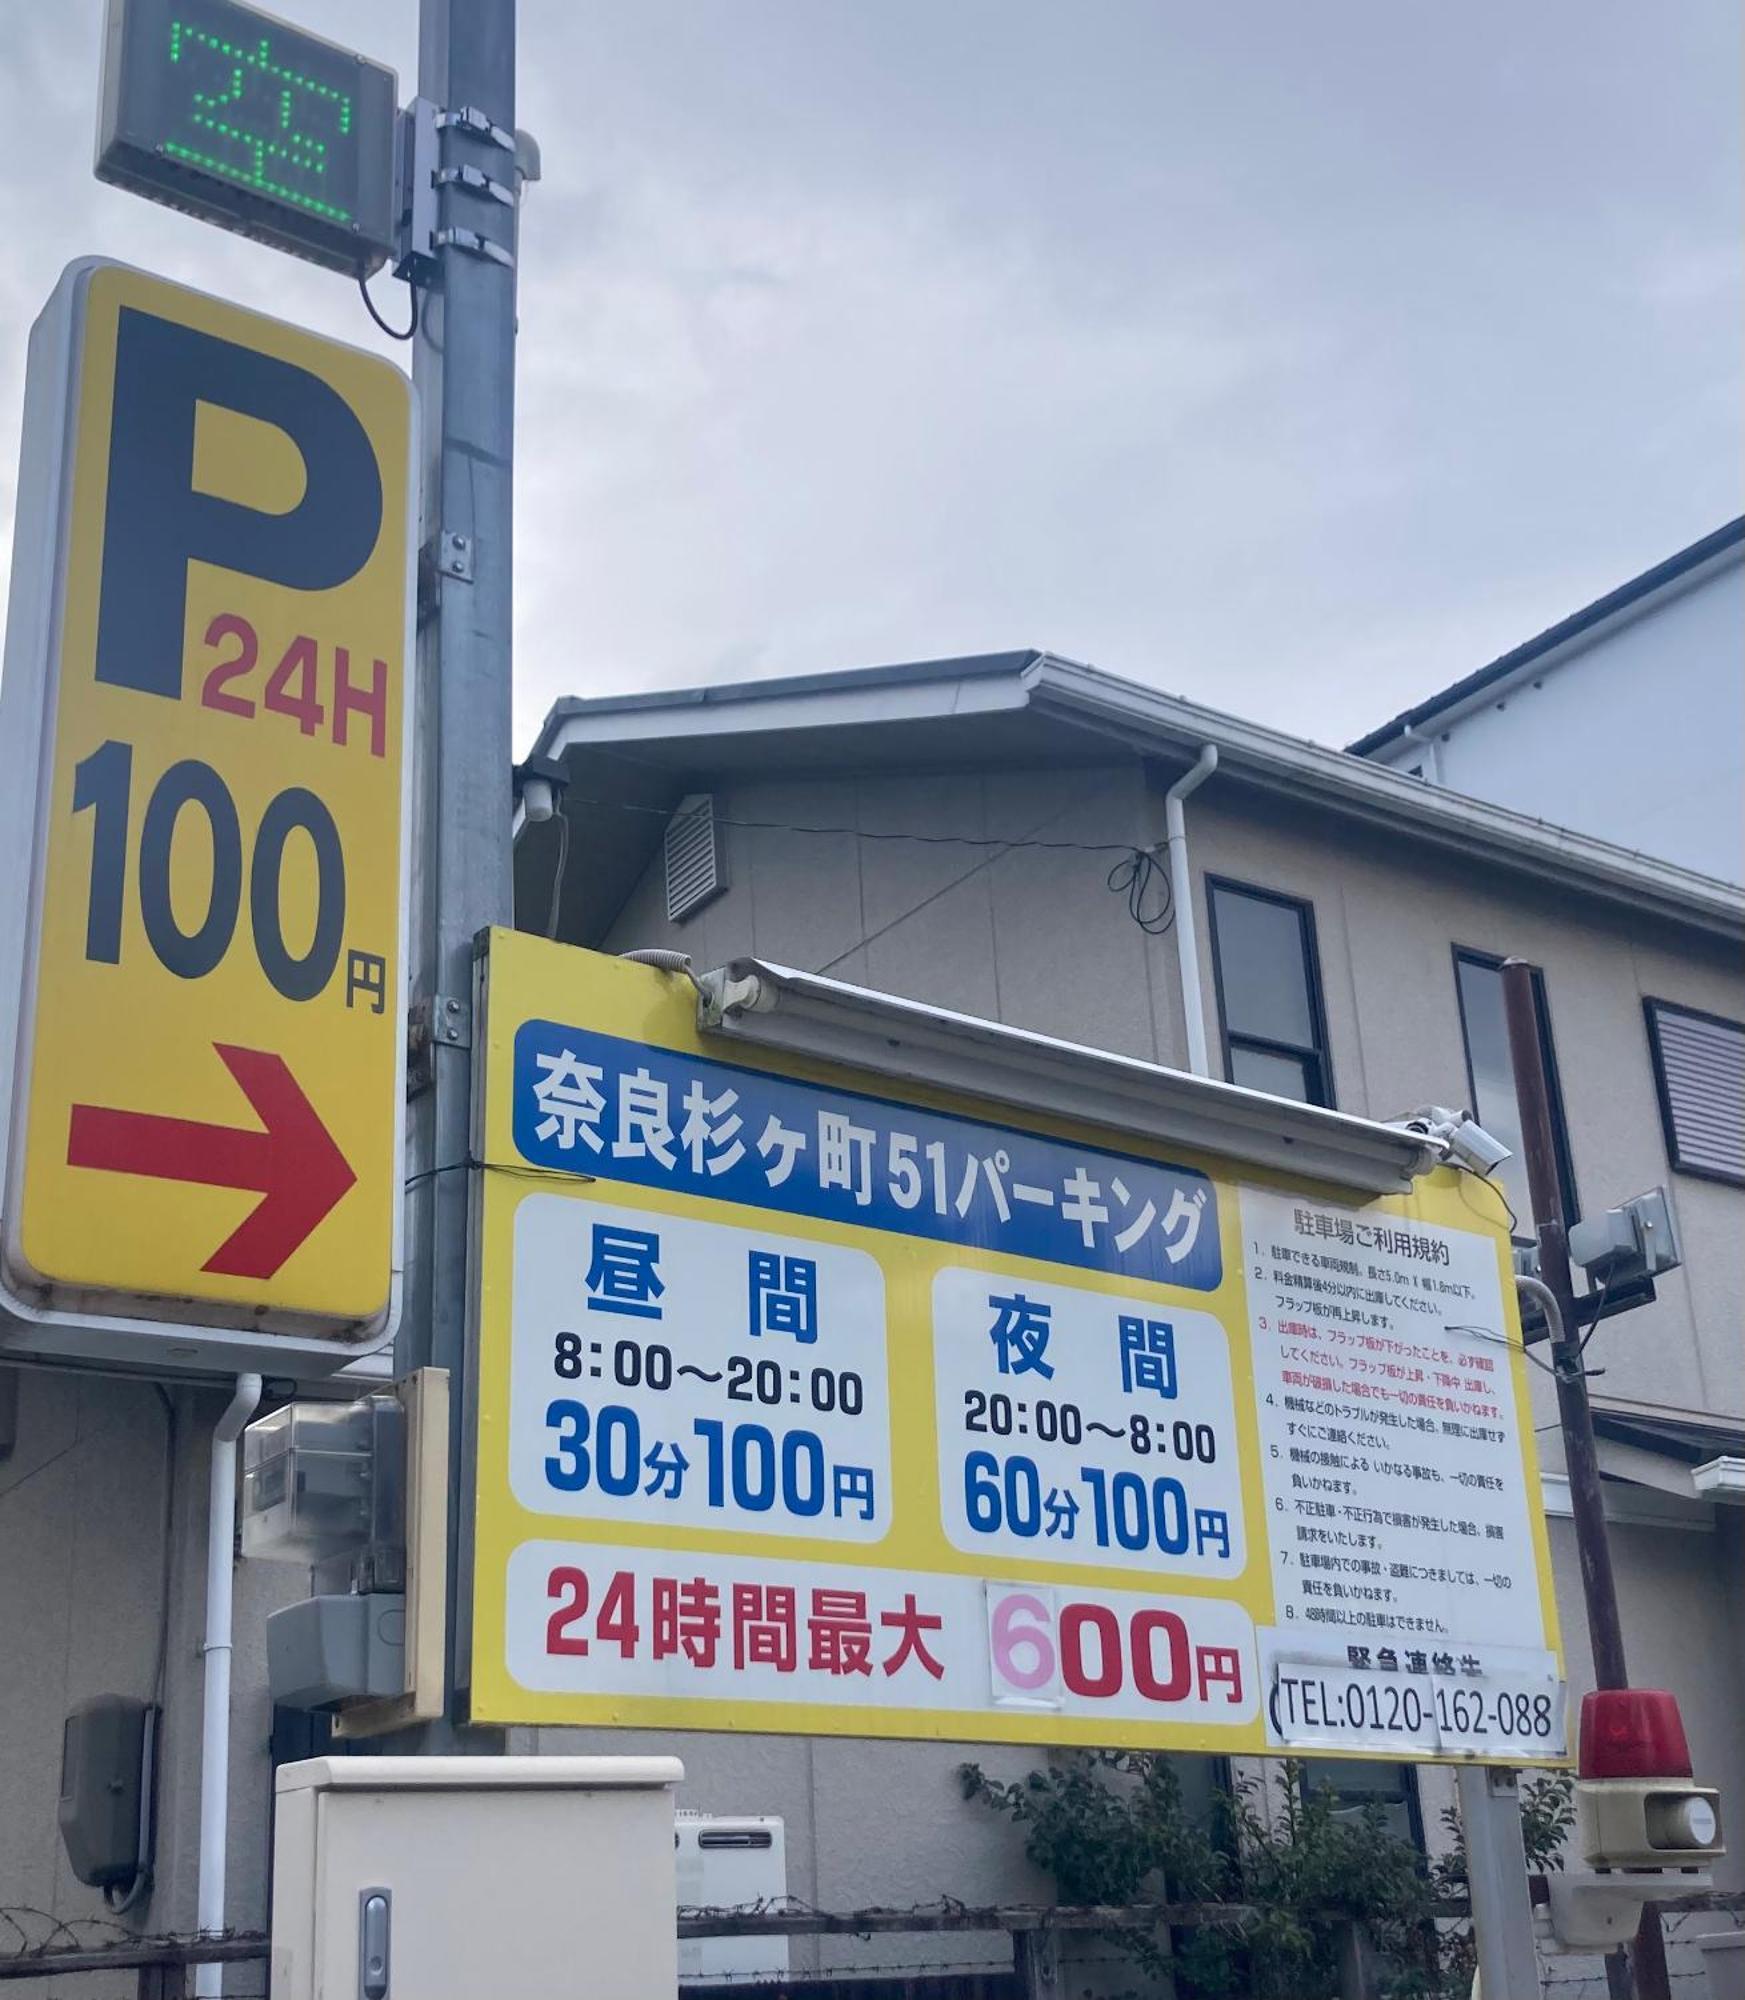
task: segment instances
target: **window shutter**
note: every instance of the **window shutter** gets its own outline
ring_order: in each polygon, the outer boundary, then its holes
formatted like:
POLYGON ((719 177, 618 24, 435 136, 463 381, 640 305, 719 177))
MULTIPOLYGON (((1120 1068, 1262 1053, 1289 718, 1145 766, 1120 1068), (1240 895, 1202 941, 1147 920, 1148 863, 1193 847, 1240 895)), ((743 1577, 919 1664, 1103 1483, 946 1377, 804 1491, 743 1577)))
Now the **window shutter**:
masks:
POLYGON ((726 873, 714 816, 714 803, 712 794, 694 794, 682 800, 667 825, 664 843, 666 910, 668 921, 677 923, 692 915, 727 887, 726 873))
POLYGON ((1651 1000, 1646 1005, 1669 1157, 1676 1170, 1745 1184, 1745 1025, 1651 1000))

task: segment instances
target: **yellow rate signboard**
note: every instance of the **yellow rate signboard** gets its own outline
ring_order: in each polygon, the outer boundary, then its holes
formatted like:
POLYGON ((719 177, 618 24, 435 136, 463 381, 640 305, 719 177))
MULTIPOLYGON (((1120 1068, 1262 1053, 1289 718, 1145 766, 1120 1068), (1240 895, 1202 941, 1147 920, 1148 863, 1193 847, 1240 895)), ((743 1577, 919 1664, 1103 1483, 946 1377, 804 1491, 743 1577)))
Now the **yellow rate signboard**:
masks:
POLYGON ((1408 1195, 1361 1205, 1182 1151, 903 1085, 700 1036, 690 984, 653 969, 499 931, 490 936, 485 1036, 471 1711, 475 1719, 1536 1763, 1562 1759, 1565 1698, 1508 1239, 1492 1196, 1440 1169, 1408 1195))
POLYGON ((230 1327, 349 1342, 386 1329, 396 1296, 404 1037, 403 866, 412 536, 410 384, 380 359, 127 268, 91 261, 71 266, 34 337, 21 532, 5 678, 7 753, 35 796, 3 1236, 7 1291, 24 1312, 230 1327))

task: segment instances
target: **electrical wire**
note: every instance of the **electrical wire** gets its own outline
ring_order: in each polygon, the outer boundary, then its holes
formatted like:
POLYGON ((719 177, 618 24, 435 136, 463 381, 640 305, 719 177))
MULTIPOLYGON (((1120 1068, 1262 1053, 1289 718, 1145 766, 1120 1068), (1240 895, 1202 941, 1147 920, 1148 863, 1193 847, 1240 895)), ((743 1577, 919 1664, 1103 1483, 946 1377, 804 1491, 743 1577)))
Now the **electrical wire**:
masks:
POLYGON ((594 1181, 596 1177, 587 1173, 516 1162, 495 1161, 469 1156, 415 1172, 404 1180, 403 1189, 409 1191, 442 1176, 459 1172, 479 1171, 531 1182, 560 1183, 573 1187, 594 1181))
MULTIPOLYGON (((926 845, 1010 849, 1038 849, 1067 852, 1128 855, 1141 851, 1128 842, 1086 842, 1028 837, 977 836, 923 833, 903 830, 874 830, 842 826, 743 818, 715 813, 714 823, 744 829, 852 838, 869 841, 903 841, 926 845)), ((674 816, 670 808, 592 797, 568 789, 564 795, 568 802, 656 817, 667 820, 674 816)))
MULTIPOLYGON (((158 1627, 151 1687, 152 1714, 147 1719, 147 1730, 156 1731, 165 1701, 170 1630, 173 1563, 174 1495, 178 1427, 174 1402, 161 1383, 152 1384, 163 1411, 165 1438, 163 1493, 160 1526, 160 1574, 158 1627)), ((120 1915, 141 1900, 152 1882, 148 1857, 142 1854, 139 1867, 131 1883, 118 1895, 114 1886, 106 1886, 102 1892, 107 1908, 120 1915)))
POLYGON ((1519 1219, 1509 1201, 1501 1183, 1488 1175, 1479 1174, 1459 1160, 1448 1155, 1444 1163, 1454 1166, 1461 1175, 1462 1200, 1469 1208, 1473 1204, 1465 1203, 1464 1186, 1466 1180, 1471 1179, 1493 1192, 1501 1203, 1509 1221, 1511 1238, 1518 1241, 1521 1233, 1519 1219))
MULTIPOLYGON (((742 830, 781 832, 817 837, 839 837, 874 842, 900 842, 939 847, 963 847, 997 851, 994 857, 1027 850, 1117 856, 1105 879, 1109 892, 1125 897, 1129 916, 1148 937, 1166 934, 1175 920, 1168 872, 1160 863, 1154 850, 1123 842, 1092 842, 1024 837, 974 836, 860 828, 737 817, 716 813, 713 823, 742 830)), ((583 795, 572 791, 564 794, 569 803, 671 820, 671 809, 583 795)))
POLYGON ((1106 879, 1106 887, 1114 894, 1125 894, 1129 916, 1142 932, 1149 936, 1161 936, 1168 932, 1174 921, 1173 895, 1169 876, 1151 851, 1135 848, 1112 866, 1106 879), (1148 894, 1157 897, 1156 904, 1148 913, 1145 905, 1148 894))
POLYGON ((1487 1184, 1493 1188, 1501 1201, 1509 1220, 1512 1238, 1518 1238, 1521 1232, 1519 1219, 1508 1199, 1501 1183, 1494 1180, 1487 1180, 1487 1184))
POLYGON ((164 1490, 161 1520, 160 1611, 153 1679, 153 1701, 161 1709, 165 1695, 170 1627, 170 1604, 173 1558, 173 1510, 178 1427, 174 1403, 162 1384, 154 1382, 153 1387, 162 1406, 165 1430, 165 1457, 164 1490))
POLYGON ((1597 1298, 1592 1321, 1580 1342, 1579 1353, 1584 1357, 1588 1346, 1598 1329, 1604 1315, 1605 1305, 1612 1281, 1609 1274, 1602 1282, 1597 1298))
POLYGON ((360 272, 357 281, 361 297, 372 320, 385 335, 396 341, 409 341, 418 333, 420 321, 420 307, 419 288, 414 284, 409 284, 411 318, 405 329, 395 328, 383 318, 370 293, 366 277, 360 272))
MULTIPOLYGON (((1518 1240, 1520 1236, 1519 1220, 1500 1182, 1489 1177, 1476 1174, 1456 1161, 1451 1161, 1465 1176, 1479 1180, 1494 1191, 1508 1215, 1512 1237, 1518 1240)), ((1603 1317, 1605 1302, 1611 1286, 1611 1279, 1609 1275, 1602 1283, 1598 1293, 1592 1321, 1579 1344, 1579 1351, 1583 1356, 1603 1317)), ((1594 1295, 1590 1292, 1577 1302, 1578 1306, 1594 1295)), ((1535 1359, 1529 1352, 1529 1359, 1535 1359)))
POLYGON ((1519 1346, 1504 1333, 1474 1324, 1448 1324, 1446 1332, 1482 1339, 1523 1355, 1528 1362, 1555 1376, 1555 1368, 1540 1360, 1524 1342, 1519 1346))

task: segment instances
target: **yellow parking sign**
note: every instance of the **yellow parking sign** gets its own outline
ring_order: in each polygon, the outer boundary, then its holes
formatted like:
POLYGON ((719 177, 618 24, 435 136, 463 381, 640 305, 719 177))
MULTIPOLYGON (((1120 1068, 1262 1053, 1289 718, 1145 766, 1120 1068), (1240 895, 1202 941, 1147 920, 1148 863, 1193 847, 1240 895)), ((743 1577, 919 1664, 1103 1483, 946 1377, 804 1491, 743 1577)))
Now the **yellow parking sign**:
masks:
POLYGON ((713 1035, 686 979, 518 933, 490 933, 483 1021, 470 1710, 476 1720, 1521 1764, 1562 1761, 1566 1704, 1530 1405, 1502 1206, 1446 1167, 1378 1200, 1145 1138, 713 1035))
POLYGON ((34 734, 36 811, 11 1111, 4 1246, 7 1291, 25 1307, 235 1327, 349 1342, 384 1330, 396 1295, 404 1046, 403 872, 412 542, 410 384, 381 359, 128 268, 90 260, 69 268, 33 342, 25 506, 42 501, 37 566, 21 551, 5 677, 7 738, 34 734))

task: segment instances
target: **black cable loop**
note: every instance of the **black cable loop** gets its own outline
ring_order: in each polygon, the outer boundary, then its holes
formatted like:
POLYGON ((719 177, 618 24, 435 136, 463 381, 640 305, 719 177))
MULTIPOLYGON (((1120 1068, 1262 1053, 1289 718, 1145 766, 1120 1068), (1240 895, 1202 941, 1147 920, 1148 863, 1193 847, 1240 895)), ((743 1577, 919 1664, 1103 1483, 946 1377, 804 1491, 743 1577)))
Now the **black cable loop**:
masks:
POLYGON ((370 293, 366 277, 360 272, 357 280, 360 294, 372 320, 385 335, 396 341, 409 341, 418 333, 420 321, 420 305, 419 290, 416 284, 409 284, 411 317, 408 326, 404 330, 393 327, 383 318, 370 293))

